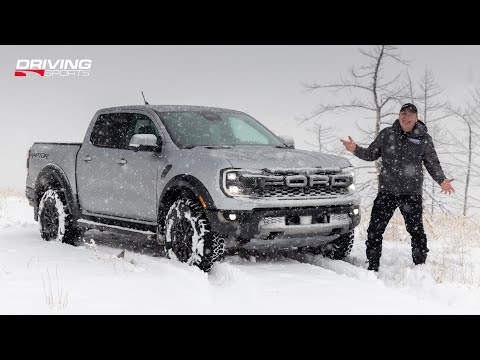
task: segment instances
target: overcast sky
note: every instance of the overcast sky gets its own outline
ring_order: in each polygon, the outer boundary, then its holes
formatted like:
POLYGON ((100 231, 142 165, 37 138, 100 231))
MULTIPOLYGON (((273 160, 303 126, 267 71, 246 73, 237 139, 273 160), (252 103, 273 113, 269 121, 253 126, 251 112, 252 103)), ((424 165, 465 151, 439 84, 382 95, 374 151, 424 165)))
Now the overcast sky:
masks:
MULTIPOLYGON (((200 46, 107 46, 103 45, 81 46, 0 46, 0 103, 2 111, 0 138, 0 162, 2 166, 0 188, 6 187, 24 191, 26 171, 26 151, 36 141, 81 142, 92 116, 99 108, 119 105, 142 104, 141 89, 150 104, 183 104, 217 106, 245 111, 263 123, 276 133, 293 135, 298 148, 313 149, 309 144, 315 141, 311 128, 313 123, 298 126, 297 119, 312 112, 320 102, 332 96, 324 92, 305 93, 302 83, 311 82, 327 83, 336 81, 354 65, 364 65, 367 59, 357 50, 373 48, 370 46, 294 45, 274 46, 264 45, 200 46), (92 64, 90 77, 41 77, 31 73, 25 77, 14 77, 17 59, 92 59, 92 64)), ((462 104, 468 94, 468 89, 478 83, 480 72, 480 45, 451 45, 401 45, 398 53, 410 62, 409 71, 413 80, 418 81, 428 65, 447 98, 454 103, 462 104)), ((355 135, 354 119, 366 115, 351 113, 336 118, 332 124, 340 136, 355 135)))

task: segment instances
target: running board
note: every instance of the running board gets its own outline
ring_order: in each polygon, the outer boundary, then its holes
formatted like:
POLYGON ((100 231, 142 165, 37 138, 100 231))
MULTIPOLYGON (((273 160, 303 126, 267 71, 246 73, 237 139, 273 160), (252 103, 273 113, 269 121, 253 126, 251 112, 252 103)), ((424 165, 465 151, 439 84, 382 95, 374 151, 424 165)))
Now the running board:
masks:
POLYGON ((117 231, 121 232, 130 233, 132 232, 150 236, 151 235, 155 235, 155 232, 141 230, 114 225, 113 225, 91 221, 92 220, 79 219, 76 223, 85 224, 87 228, 91 229, 95 229, 103 231, 117 231))

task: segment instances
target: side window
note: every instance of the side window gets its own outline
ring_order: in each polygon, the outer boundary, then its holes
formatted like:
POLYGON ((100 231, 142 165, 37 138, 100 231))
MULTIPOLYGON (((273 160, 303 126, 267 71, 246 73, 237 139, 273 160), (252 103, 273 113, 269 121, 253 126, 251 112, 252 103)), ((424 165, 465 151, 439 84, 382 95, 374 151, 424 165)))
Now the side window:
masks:
POLYGON ((132 114, 132 122, 131 122, 128 134, 128 141, 127 146, 130 141, 132 136, 136 134, 153 134, 159 138, 159 133, 154 123, 147 115, 136 113, 132 114))
POLYGON ((93 145, 100 147, 126 149, 128 145, 127 140, 129 130, 131 122, 131 114, 127 113, 113 113, 109 114, 104 114, 99 116, 92 131, 90 139, 93 145))

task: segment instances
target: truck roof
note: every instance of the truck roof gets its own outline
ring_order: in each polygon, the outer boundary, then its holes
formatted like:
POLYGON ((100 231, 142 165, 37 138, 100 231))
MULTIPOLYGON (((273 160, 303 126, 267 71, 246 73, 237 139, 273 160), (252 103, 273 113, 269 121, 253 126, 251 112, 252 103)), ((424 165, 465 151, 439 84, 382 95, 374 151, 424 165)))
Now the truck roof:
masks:
POLYGON ((126 105, 122 106, 103 108, 99 110, 104 111, 117 111, 137 109, 151 109, 160 112, 188 111, 202 111, 223 112, 227 111, 229 112, 242 113, 241 111, 223 108, 205 106, 187 105, 126 105))

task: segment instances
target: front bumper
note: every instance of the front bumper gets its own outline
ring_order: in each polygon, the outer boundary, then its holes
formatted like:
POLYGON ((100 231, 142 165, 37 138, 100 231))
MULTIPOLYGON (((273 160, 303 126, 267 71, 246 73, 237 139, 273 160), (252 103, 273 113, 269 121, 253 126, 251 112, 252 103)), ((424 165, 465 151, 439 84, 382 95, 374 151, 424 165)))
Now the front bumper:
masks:
POLYGON ((227 238, 240 240, 246 248, 257 248, 275 245, 279 247, 316 246, 333 240, 356 227, 359 223, 361 217, 358 205, 333 205, 330 206, 271 209, 254 209, 250 211, 222 210, 213 210, 207 211, 207 216, 213 231, 227 238), (234 215, 234 220, 230 220, 230 215, 234 215))

